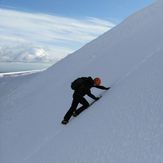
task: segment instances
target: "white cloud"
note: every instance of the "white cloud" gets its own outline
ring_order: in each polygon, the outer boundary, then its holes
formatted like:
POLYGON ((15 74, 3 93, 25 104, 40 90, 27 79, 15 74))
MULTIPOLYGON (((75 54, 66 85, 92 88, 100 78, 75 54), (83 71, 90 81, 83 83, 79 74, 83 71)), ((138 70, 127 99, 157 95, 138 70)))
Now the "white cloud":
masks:
POLYGON ((94 18, 78 19, 80 20, 58 16, 46 15, 47 14, 31 13, 21 12, 17 11, 4 9, 0 9, 0 61, 12 61, 35 62, 53 62, 64 57, 75 50, 76 50, 86 43, 90 41, 108 30, 115 25, 110 22, 94 18))

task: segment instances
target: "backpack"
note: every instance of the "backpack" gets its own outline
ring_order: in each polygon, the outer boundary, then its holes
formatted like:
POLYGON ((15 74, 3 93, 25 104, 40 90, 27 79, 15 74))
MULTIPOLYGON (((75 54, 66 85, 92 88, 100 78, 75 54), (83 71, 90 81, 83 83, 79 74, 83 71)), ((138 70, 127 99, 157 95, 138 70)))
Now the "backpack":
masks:
POLYGON ((82 85, 83 85, 84 81, 85 81, 84 78, 79 78, 75 80, 71 83, 71 89, 76 90, 82 85))

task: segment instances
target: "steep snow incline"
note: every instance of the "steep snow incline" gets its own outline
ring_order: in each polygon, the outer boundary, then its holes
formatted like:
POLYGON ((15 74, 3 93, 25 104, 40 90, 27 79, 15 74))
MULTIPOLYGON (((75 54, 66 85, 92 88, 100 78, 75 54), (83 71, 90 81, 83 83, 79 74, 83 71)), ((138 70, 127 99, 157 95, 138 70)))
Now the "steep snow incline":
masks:
POLYGON ((82 113, 77 119, 73 119, 64 129, 60 130, 58 134, 51 137, 47 138, 46 143, 41 145, 35 152, 30 155, 25 162, 28 163, 52 162, 53 161, 62 163, 69 162, 75 163, 80 162, 88 163, 93 162, 108 162, 115 163, 119 162, 124 163, 145 163, 143 162, 152 163, 160 163, 163 159, 163 143, 163 118, 162 120, 163 112, 163 103, 162 99, 163 95, 163 79, 162 75, 163 65, 163 49, 157 53, 126 78, 116 85, 115 84, 109 92, 99 101, 88 110, 82 113))
MULTIPOLYGON (((115 163, 119 162, 130 163, 142 163, 146 162, 150 163, 160 163, 163 158, 162 134, 163 123, 162 119, 163 95, 163 78, 162 74, 163 50, 163 39, 162 35, 163 23, 163 2, 159 1, 145 9, 131 16, 119 25, 66 58, 44 72, 29 80, 27 84, 20 85, 14 92, 7 101, 1 101, 0 142, 0 162, 7 163, 35 163, 56 162, 63 163, 68 162, 75 163, 80 162, 84 163, 97 162, 108 162, 115 163), (75 77, 84 76, 100 76, 103 80, 103 85, 112 85, 112 89, 105 94, 105 96, 88 110, 75 119, 75 118, 66 126, 62 126, 60 122, 71 103, 71 96, 70 83, 75 77)), ((93 90, 94 94, 98 95, 100 91, 93 90)))

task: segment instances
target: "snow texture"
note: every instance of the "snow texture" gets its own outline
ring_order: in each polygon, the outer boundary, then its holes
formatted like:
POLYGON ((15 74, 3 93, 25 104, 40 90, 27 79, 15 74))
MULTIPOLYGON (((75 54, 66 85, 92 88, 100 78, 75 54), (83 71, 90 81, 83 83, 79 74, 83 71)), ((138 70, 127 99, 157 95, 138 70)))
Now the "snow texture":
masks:
MULTIPOLYGON (((5 163, 104 163, 108 162, 113 163, 161 163, 163 159, 163 57, 163 36, 162 32, 163 26, 163 1, 157 1, 152 5, 132 15, 119 25, 64 59, 60 61, 46 71, 36 74, 12 78, 0 78, 0 146, 0 162, 5 163), (76 118, 72 118, 67 126, 60 125, 61 120, 71 104, 72 96, 72 91, 70 88, 71 81, 80 76, 90 76, 94 77, 98 76, 102 78, 103 85, 113 87, 106 92, 100 100, 76 118)), ((103 91, 94 89, 92 91, 95 95, 99 95, 103 91)), ((91 103, 91 98, 87 98, 91 103)))

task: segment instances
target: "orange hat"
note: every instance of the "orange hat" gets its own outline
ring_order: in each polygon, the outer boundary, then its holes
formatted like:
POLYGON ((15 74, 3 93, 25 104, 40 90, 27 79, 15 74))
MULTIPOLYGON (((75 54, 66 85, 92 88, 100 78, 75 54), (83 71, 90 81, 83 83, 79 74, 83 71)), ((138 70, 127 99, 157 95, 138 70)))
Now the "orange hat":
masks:
POLYGON ((98 86, 101 84, 101 79, 99 77, 95 77, 97 78, 94 78, 94 83, 97 87, 98 86))

